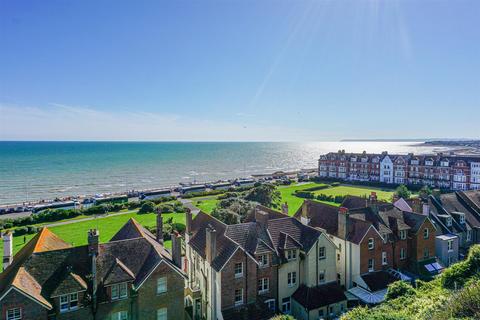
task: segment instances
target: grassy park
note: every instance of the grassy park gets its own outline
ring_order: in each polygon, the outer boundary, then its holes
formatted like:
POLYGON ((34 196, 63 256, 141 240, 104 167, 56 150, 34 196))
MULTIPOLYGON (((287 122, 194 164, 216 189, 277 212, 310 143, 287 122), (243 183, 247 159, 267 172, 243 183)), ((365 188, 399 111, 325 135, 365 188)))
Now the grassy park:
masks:
MULTIPOLYGON (((75 246, 78 246, 87 244, 87 232, 89 229, 96 228, 100 231, 100 242, 108 242, 113 236, 130 218, 134 218, 142 225, 146 227, 153 227, 156 223, 156 217, 154 213, 144 214, 139 214, 135 212, 130 213, 122 214, 113 214, 106 217, 101 217, 94 219, 49 227, 49 229, 61 238, 75 246)), ((174 222, 174 223, 185 224, 185 214, 181 213, 170 213, 168 214, 163 214, 164 221, 172 217, 174 222)), ((24 245, 24 235, 19 236, 14 236, 14 253, 18 252, 24 245)), ((36 235, 34 233, 25 235, 27 242, 36 235)), ((0 258, 3 257, 3 240, 0 246, 0 258)), ((170 241, 166 241, 165 245, 168 249, 171 245, 170 241)))

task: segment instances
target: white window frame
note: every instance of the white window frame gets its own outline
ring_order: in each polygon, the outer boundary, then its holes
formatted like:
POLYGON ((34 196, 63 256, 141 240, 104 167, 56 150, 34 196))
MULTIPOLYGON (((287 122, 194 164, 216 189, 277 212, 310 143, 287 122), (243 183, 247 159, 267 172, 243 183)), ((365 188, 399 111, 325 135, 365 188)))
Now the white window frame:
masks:
POLYGON ((297 282, 296 271, 291 272, 287 273, 287 283, 288 287, 292 287, 296 285, 297 282))
POLYGON ((78 309, 79 307, 78 292, 74 292, 74 293, 67 294, 59 296, 59 309, 61 313, 69 311, 78 309), (61 301, 64 300, 63 302, 61 301))
POLYGON ((452 252, 453 250, 453 239, 451 239, 447 241, 447 248, 448 252, 452 252))
POLYGON ((276 300, 274 299, 269 299, 264 302, 267 306, 268 309, 274 311, 275 311, 276 307, 276 300))
POLYGON ((267 293, 269 290, 269 278, 261 278, 260 280, 259 278, 257 285, 258 293, 261 294, 267 293))
POLYGON ((241 263, 235 263, 234 268, 234 274, 235 278, 239 278, 243 277, 243 262, 239 262, 241 263), (236 272, 238 271, 238 266, 240 266, 240 272, 236 272))
POLYGON ((158 295, 166 293, 168 291, 168 287, 167 278, 165 277, 160 277, 156 279, 158 280, 157 281, 156 294, 158 295))
POLYGON ((367 268, 368 266, 368 272, 373 272, 375 269, 375 261, 372 257, 372 259, 368 259, 368 263, 367 268), (370 262, 372 262, 371 265, 370 267, 370 262))
POLYGON ((429 249, 426 247, 424 247, 423 254, 423 258, 425 259, 429 258, 430 254, 429 249), (427 252, 427 256, 426 254, 427 252))
POLYGON ((471 241, 472 237, 472 235, 471 230, 467 230, 466 233, 466 241, 469 242, 471 241))
POLYGON ((111 317, 112 320, 128 320, 128 311, 120 311, 113 313, 111 317))
POLYGON ((429 237, 429 230, 428 228, 424 228, 423 234, 423 238, 426 239, 430 238, 429 237))
POLYGON ((405 260, 406 258, 406 252, 405 248, 401 248, 400 251, 400 260, 405 260))
POLYGON ((324 283, 326 282, 325 275, 325 270, 320 270, 322 271, 319 271, 318 275, 319 283, 324 283))
POLYGON ((235 289, 234 294, 234 302, 235 306, 238 306, 243 305, 244 301, 243 294, 243 288, 239 288, 241 289, 235 289), (241 298, 241 300, 237 300, 238 295, 237 294, 237 290, 241 291, 240 292, 241 298))
POLYGON ((375 247, 375 245, 374 238, 369 238, 368 241, 368 248, 369 250, 373 250, 375 247))
POLYGON ((167 320, 168 318, 168 309, 166 308, 159 308, 161 309, 157 309, 157 318, 155 319, 160 320, 167 320))
POLYGON ((286 297, 282 299, 282 312, 288 314, 290 314, 291 310, 291 299, 290 297, 286 297), (288 298, 288 302, 287 300, 288 298))
POLYGON ((122 283, 119 283, 111 286, 111 300, 117 300, 124 299, 128 297, 128 286, 126 282, 122 283))
POLYGON ((289 261, 296 260, 297 253, 295 249, 290 249, 292 250, 286 250, 286 259, 289 261))
POLYGON ((320 247, 319 247, 318 251, 319 257, 319 259, 325 259, 326 257, 326 247, 324 246, 320 247))
POLYGON ((257 260, 259 263, 259 267, 261 268, 268 267, 269 265, 269 259, 267 254, 262 254, 264 255, 259 255, 257 260))
POLYGON ((465 223, 465 217, 463 214, 459 216, 460 223, 463 224, 465 223))
POLYGON ((22 309, 18 307, 14 308, 11 308, 6 310, 6 320, 21 320, 22 318, 22 309))
POLYGON ((407 234, 406 230, 400 230, 400 239, 402 240, 404 240, 408 237, 406 236, 407 234))
POLYGON ((383 251, 382 254, 382 265, 387 265, 388 263, 387 256, 387 252, 383 251))

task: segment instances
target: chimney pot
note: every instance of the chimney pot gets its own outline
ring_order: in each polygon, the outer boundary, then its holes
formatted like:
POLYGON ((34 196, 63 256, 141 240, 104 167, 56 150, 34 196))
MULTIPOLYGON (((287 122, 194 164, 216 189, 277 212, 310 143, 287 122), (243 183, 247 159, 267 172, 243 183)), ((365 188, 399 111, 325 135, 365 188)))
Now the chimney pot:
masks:
POLYGON ((261 225, 264 226, 268 223, 268 213, 265 212, 260 210, 257 208, 255 208, 255 221, 261 225))

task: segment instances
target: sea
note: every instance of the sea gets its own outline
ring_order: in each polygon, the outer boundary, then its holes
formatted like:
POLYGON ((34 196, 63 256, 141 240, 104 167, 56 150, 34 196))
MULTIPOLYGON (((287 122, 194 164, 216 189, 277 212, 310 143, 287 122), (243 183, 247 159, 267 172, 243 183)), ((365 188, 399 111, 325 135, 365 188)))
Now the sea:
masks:
POLYGON ((210 181, 247 177, 253 174, 316 168, 320 154, 344 149, 348 152, 381 152, 386 150, 390 153, 427 153, 443 150, 437 147, 424 146, 421 141, 393 142, 376 141, 336 142, 24 142, 2 141, 0 145, 0 204, 10 204, 81 195, 90 195, 148 189, 177 185, 181 182, 200 183, 210 181))

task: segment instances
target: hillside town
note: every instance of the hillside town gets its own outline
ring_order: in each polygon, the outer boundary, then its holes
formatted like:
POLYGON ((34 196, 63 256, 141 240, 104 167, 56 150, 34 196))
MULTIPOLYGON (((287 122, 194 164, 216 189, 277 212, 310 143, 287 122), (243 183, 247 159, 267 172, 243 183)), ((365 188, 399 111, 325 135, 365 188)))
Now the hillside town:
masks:
POLYGON ((379 199, 376 190, 365 196, 346 195, 338 205, 305 197, 298 208, 291 209, 286 201, 276 209, 256 203, 239 222, 228 223, 209 213, 189 208, 181 215, 186 228, 165 234, 164 213, 157 208, 154 228, 149 230, 132 217, 110 238, 104 238, 98 229, 93 228, 84 234, 86 245, 74 246, 44 227, 15 254, 13 232, 7 229, 3 233, 3 271, 0 275, 0 319, 10 320, 29 319, 226 319, 269 319, 279 314, 291 315, 295 319, 336 319, 357 306, 372 307, 384 303, 390 285, 399 281, 414 285, 418 281, 431 281, 452 265, 467 258, 470 247, 480 242, 480 192, 477 186, 480 160, 474 157, 394 155, 350 154, 341 151, 320 156, 318 179, 327 178, 363 182, 432 186, 434 191, 404 198, 395 193, 389 201, 379 199), (167 249, 165 238, 171 241, 167 249))

